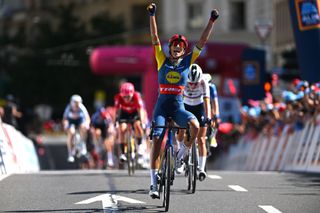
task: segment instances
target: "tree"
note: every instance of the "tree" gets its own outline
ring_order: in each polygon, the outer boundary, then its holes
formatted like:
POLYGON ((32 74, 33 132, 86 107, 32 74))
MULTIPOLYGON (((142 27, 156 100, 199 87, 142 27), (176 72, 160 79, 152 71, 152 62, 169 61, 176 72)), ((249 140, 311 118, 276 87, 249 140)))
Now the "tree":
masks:
POLYGON ((26 36, 17 36, 14 41, 15 46, 19 43, 20 53, 16 62, 9 67, 9 76, 11 80, 10 90, 22 100, 20 101, 30 108, 37 104, 44 103, 53 106, 56 117, 61 118, 64 108, 72 94, 77 93, 82 96, 90 110, 93 99, 94 92, 98 89, 105 88, 107 83, 113 82, 111 80, 106 80, 98 76, 93 75, 89 66, 89 59, 88 48, 103 44, 119 43, 123 43, 122 39, 118 37, 108 40, 95 38, 112 34, 116 34, 123 31, 124 26, 121 20, 113 20, 107 16, 103 15, 98 15, 92 19, 93 33, 86 33, 84 25, 79 18, 73 15, 74 6, 72 4, 65 6, 60 6, 58 10, 54 10, 52 15, 56 15, 58 22, 58 28, 54 32, 51 21, 41 20, 33 26, 31 38, 26 36))

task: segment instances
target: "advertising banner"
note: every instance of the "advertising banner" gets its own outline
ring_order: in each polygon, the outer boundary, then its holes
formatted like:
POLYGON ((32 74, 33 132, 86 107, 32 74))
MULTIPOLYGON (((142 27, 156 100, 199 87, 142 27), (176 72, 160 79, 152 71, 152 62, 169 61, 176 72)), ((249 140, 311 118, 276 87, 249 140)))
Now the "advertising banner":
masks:
POLYGON ((289 5, 290 11, 294 34, 297 51, 300 72, 302 79, 312 82, 316 82, 320 80, 320 28, 320 0, 290 0, 289 5))

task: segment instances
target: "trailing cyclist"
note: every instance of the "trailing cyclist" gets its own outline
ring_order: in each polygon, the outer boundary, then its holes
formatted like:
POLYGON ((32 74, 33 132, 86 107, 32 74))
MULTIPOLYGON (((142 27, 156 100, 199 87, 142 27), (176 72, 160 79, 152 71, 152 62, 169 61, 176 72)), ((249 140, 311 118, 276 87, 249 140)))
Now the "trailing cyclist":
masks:
MULTIPOLYGON (((188 82, 186 86, 183 94, 184 98, 184 103, 185 109, 195 115, 200 125, 200 128, 197 136, 197 140, 199 152, 199 180, 202 181, 206 178, 206 174, 205 169, 207 154, 206 141, 207 124, 211 125, 210 124, 211 120, 210 93, 208 80, 206 82, 203 78, 202 70, 200 66, 196 64, 192 64, 188 76, 188 82)), ((179 144, 183 143, 185 132, 184 130, 178 132, 177 140, 179 144)), ((181 173, 184 167, 180 167, 176 172, 181 173)))
MULTIPOLYGON (((107 157, 107 167, 112 168, 114 167, 113 152, 113 145, 115 138, 115 134, 114 125, 113 121, 112 116, 109 110, 103 107, 101 107, 92 115, 91 120, 92 132, 94 137, 95 145, 98 151, 96 154, 98 154, 96 161, 100 162, 98 161, 102 161, 100 156, 103 156, 104 152, 105 151, 106 151, 107 157)), ((101 162, 103 166, 106 162, 101 162)), ((94 154, 92 152, 93 157, 95 158, 94 154)))
POLYGON ((219 106, 217 88, 216 90, 216 85, 212 82, 212 78, 211 75, 206 73, 206 74, 203 75, 204 80, 208 82, 209 83, 210 95, 211 116, 212 117, 213 125, 208 129, 207 134, 209 138, 210 142, 210 147, 214 148, 217 147, 216 134, 218 130, 217 129, 221 121, 220 116, 219 106))
MULTIPOLYGON (((186 84, 190 65, 198 58, 202 49, 209 38, 213 28, 214 22, 219 17, 217 9, 212 11, 210 19, 199 40, 191 52, 187 54, 188 42, 184 36, 176 34, 169 39, 169 57, 166 56, 162 49, 159 39, 155 15, 156 11, 156 4, 152 3, 147 8, 149 14, 151 38, 157 64, 159 89, 159 94, 153 114, 153 120, 156 126, 164 126, 167 118, 171 117, 178 125, 183 127, 190 126, 190 140, 185 142, 181 147, 177 154, 178 163, 180 162, 189 148, 195 140, 199 129, 199 123, 193 114, 185 110, 183 100, 183 91, 186 84)), ((156 127, 153 132, 153 142, 150 157, 150 172, 151 184, 149 194, 153 198, 159 198, 159 193, 157 187, 157 170, 159 166, 159 157, 161 146, 161 141, 159 141, 159 136, 161 135, 162 129, 156 127)))
POLYGON ((67 138, 68 158, 68 162, 73 162, 75 161, 74 157, 75 153, 74 145, 72 142, 76 132, 76 129, 79 129, 81 141, 85 144, 85 142, 90 123, 90 118, 87 110, 85 106, 83 105, 81 96, 75 94, 71 97, 70 102, 66 107, 63 116, 63 125, 64 129, 67 133, 67 138))
POLYGON ((114 98, 114 104, 117 110, 116 118, 116 122, 119 123, 118 129, 119 131, 119 137, 121 149, 120 160, 122 162, 126 162, 127 158, 125 154, 125 134, 127 130, 128 124, 122 121, 135 119, 134 125, 135 135, 136 141, 137 139, 138 149, 141 144, 143 135, 143 131, 141 123, 142 111, 143 101, 139 93, 135 91, 134 85, 129 82, 124 82, 120 87, 120 93, 116 94, 114 98))

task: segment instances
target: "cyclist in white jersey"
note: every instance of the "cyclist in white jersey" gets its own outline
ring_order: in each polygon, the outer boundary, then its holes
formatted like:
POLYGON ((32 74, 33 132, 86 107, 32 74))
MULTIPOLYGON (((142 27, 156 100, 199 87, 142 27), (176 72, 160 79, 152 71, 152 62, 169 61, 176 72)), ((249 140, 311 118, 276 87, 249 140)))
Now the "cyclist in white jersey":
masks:
MULTIPOLYGON (((200 66, 196 64, 191 64, 188 76, 188 82, 183 94, 184 100, 185 109, 193 113, 198 120, 200 125, 200 129, 197 136, 197 140, 199 149, 199 180, 202 181, 206 178, 205 165, 206 164, 207 152, 205 140, 207 128, 206 123, 211 120, 210 94, 209 86, 208 81, 203 80, 202 70, 200 66)), ((177 138, 178 142, 182 143, 185 131, 179 131, 177 138)), ((181 173, 184 167, 178 168, 178 173, 181 173)))
POLYGON ((85 140, 87 131, 89 128, 90 121, 90 117, 87 110, 85 106, 83 105, 81 96, 80 96, 76 94, 71 96, 70 102, 66 107, 63 116, 63 125, 64 129, 67 133, 67 138, 68 158, 68 162, 74 162, 74 150, 74 146, 72 143, 72 138, 74 137, 76 128, 77 129, 78 127, 80 131, 80 136, 83 141, 85 140))

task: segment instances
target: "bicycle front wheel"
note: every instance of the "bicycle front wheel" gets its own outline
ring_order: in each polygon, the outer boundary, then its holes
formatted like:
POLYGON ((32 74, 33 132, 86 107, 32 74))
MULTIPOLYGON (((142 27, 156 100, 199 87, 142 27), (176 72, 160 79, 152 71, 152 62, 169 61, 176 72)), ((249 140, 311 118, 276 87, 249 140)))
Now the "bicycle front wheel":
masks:
POLYGON ((188 181, 188 185, 187 187, 188 191, 191 191, 191 193, 195 193, 196 188, 197 172, 198 161, 197 160, 197 154, 196 143, 193 143, 193 144, 190 151, 188 161, 187 175, 188 181))
POLYGON ((130 176, 134 174, 134 167, 133 163, 134 164, 132 156, 132 143, 131 145, 132 137, 130 133, 127 138, 127 150, 126 155, 127 159, 128 175, 130 176))
POLYGON ((172 148, 170 145, 170 147, 166 149, 166 153, 165 166, 164 184, 163 201, 163 206, 165 207, 165 211, 168 211, 169 208, 170 196, 171 176, 172 174, 171 162, 172 158, 172 148))

